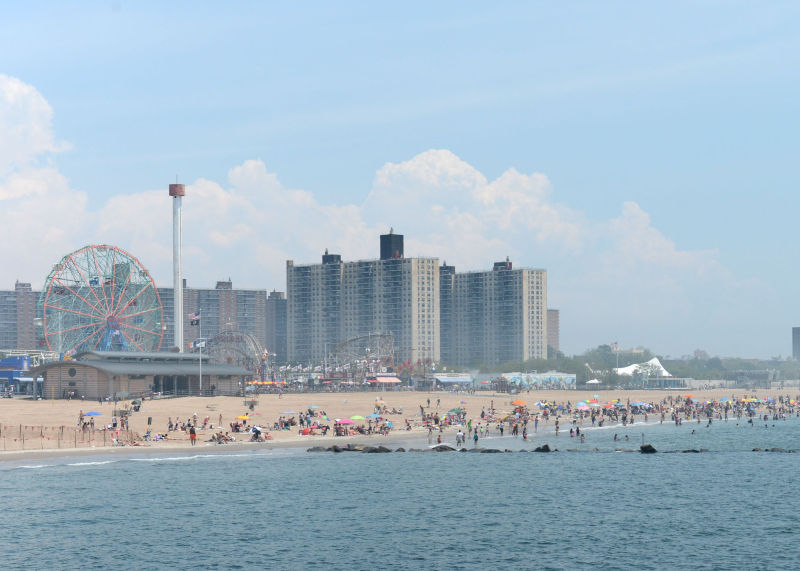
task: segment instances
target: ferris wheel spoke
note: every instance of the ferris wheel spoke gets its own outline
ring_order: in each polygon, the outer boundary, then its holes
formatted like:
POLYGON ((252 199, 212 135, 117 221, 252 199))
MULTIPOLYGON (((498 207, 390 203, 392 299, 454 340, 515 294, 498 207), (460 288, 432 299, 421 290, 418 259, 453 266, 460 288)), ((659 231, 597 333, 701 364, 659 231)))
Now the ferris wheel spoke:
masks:
POLYGON ((126 334, 124 330, 120 329, 120 333, 133 344, 141 351, 144 352, 145 350, 140 345, 135 342, 133 338, 132 338, 127 334, 126 334))
POLYGON ((123 324, 121 328, 134 330, 145 333, 151 335, 158 335, 158 332, 138 327, 133 325, 127 324, 123 324))
POLYGON ((101 310, 71 288, 60 279, 56 277, 55 281, 64 286, 64 288, 97 312, 98 314, 102 314, 101 310))
POLYGON ((74 331, 103 324, 105 320, 98 320, 88 324, 72 327, 66 329, 53 331, 48 332, 48 335, 55 336, 74 331))
MULTIPOLYGON (((105 290, 105 279, 101 270, 100 271, 99 263, 97 259, 96 250, 92 248, 92 257, 93 257, 98 276, 98 282, 101 286, 103 294, 103 297, 105 301, 105 305, 106 311, 109 311, 110 309, 107 296, 105 290)), ((112 267, 112 273, 113 271, 113 265, 112 267)))
MULTIPOLYGON (((74 259, 72 254, 71 256, 70 254, 69 259, 74 267, 80 275, 84 282, 89 288, 92 293, 99 304, 102 305, 103 303, 98 296, 94 288, 91 284, 89 279, 83 272, 80 267, 74 259)), ((99 275, 98 278, 99 281, 99 275)))
POLYGON ((128 318, 159 310, 159 308, 152 308, 145 310, 125 315, 118 315, 117 318, 120 319, 128 319, 128 318))
POLYGON ((91 338, 99 333, 103 332, 105 328, 99 326, 97 329, 85 337, 79 342, 72 347, 69 351, 73 351, 78 349, 80 347, 86 342, 90 340, 91 338))
POLYGON ((118 309, 123 300, 129 284, 131 279, 131 273, 129 270, 125 284, 120 294, 119 299, 113 302, 114 307, 113 308, 113 313, 116 314, 118 313, 118 309))
POLYGON ((44 307, 73 314, 79 315, 96 319, 99 317, 97 314, 92 314, 64 307, 63 307, 45 303, 44 307))
POLYGON ((152 286, 152 283, 148 283, 132 298, 127 302, 125 306, 120 309, 118 313, 124 312, 127 308, 131 306, 131 304, 139 298, 139 296, 152 286))

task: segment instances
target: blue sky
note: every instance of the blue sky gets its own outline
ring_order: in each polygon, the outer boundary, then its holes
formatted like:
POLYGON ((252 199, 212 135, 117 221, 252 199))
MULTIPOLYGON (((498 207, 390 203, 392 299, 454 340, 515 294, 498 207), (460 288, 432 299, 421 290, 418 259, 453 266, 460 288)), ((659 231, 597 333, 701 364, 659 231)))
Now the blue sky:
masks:
POLYGON ((6 5, 0 27, 0 165, 0 199, 9 232, 27 235, 38 225, 37 239, 0 248, 3 289, 18 279, 40 286, 53 262, 88 242, 112 243, 132 252, 151 270, 158 284, 170 284, 170 207, 165 188, 177 176, 190 187, 186 205, 186 272, 191 284, 203 287, 229 275, 237 286, 285 289, 285 259, 314 263, 326 246, 350 260, 377 256, 377 233, 391 226, 406 235, 408 255, 436 255, 464 270, 485 269, 508 254, 519 266, 548 268, 550 305, 562 310, 562 347, 570 353, 613 341, 678 357, 701 347, 712 354, 763 357, 790 354, 790 327, 800 324, 793 245, 796 241, 798 96, 800 61, 800 4, 775 2, 599 3, 321 3, 281 4, 116 2, 18 4, 6 5))

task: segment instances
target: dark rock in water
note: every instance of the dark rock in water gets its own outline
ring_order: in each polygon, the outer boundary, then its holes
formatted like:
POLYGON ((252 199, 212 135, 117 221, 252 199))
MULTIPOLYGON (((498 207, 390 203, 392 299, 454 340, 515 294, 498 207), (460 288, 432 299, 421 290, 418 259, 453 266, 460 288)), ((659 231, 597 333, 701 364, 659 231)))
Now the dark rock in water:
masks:
POLYGON ((310 448, 309 449, 308 447, 307 452, 326 452, 330 450, 331 449, 320 446, 315 446, 310 448))
POLYGON ((472 448, 470 449, 462 449, 469 453, 482 453, 483 451, 483 449, 479 448, 472 448))
POLYGON ((498 449, 479 449, 481 453, 502 453, 502 451, 498 449))
POLYGON ((332 445, 330 448, 331 451, 337 453, 342 452, 342 448, 337 445, 332 445))
POLYGON ((433 451, 438 452, 446 452, 455 451, 455 448, 452 447, 444 444, 440 444, 432 448, 433 451))
POLYGON ((779 452, 784 453, 787 451, 785 450, 786 449, 773 447, 773 448, 768 449, 767 451, 772 452, 779 452))
POLYGON ((548 444, 544 444, 544 445, 538 447, 534 449, 534 452, 551 452, 551 450, 548 444))
POLYGON ((520 450, 517 451, 519 452, 523 452, 527 453, 528 451, 524 449, 520 449, 520 450))
POLYGON ((412 448, 407 451, 412 452, 423 452, 426 450, 414 448, 412 448))
POLYGON ((406 450, 402 447, 400 447, 396 449, 395 452, 406 452, 406 450))
POLYGON ((504 452, 507 453, 512 453, 513 451, 509 449, 505 449, 504 452))
POLYGON ((362 452, 367 453, 388 453, 392 451, 388 448, 383 446, 376 446, 378 447, 370 446, 365 446, 362 448, 362 452))
POLYGON ((751 451, 758 452, 763 450, 760 448, 755 448, 751 451))
POLYGON ((367 448, 365 445, 361 444, 348 444, 346 450, 347 451, 351 451, 362 452, 367 448))
POLYGON ((680 452, 685 453, 700 453, 700 451, 695 449, 686 449, 688 450, 683 450, 680 452))
POLYGON ((656 449, 650 444, 645 444, 640 446, 640 452, 644 454, 651 454, 656 453, 656 449))
POLYGON ((469 451, 465 448, 461 448, 457 451, 464 453, 469 451))

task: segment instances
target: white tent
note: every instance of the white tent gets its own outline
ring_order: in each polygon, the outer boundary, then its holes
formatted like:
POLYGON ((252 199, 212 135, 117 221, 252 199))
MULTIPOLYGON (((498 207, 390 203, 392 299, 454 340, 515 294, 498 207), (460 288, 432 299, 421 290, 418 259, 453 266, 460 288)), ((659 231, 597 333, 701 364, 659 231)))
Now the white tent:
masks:
POLYGON ((615 368, 614 372, 622 376, 631 376, 637 372, 650 374, 650 376, 661 377, 671 377, 672 375, 665 369, 657 358, 654 358, 644 363, 635 364, 625 367, 619 368, 615 368))

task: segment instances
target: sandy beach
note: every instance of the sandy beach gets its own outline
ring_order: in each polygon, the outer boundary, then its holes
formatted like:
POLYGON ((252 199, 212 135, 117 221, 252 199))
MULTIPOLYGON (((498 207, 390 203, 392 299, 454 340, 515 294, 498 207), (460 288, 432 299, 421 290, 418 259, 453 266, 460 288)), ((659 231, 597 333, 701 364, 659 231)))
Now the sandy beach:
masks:
MULTIPOLYGON (((420 405, 428 412, 442 412, 459 407, 466 409, 466 419, 480 420, 481 410, 494 408, 501 416, 514 410, 513 400, 525 400, 535 414, 537 401, 573 403, 598 395, 600 404, 618 398, 624 403, 642 401, 655 403, 689 394, 685 391, 533 391, 515 395, 484 392, 475 393, 389 391, 381 392, 258 394, 252 412, 243 397, 188 397, 144 401, 139 411, 129 415, 130 441, 136 441, 139 446, 112 446, 115 433, 101 428, 111 423, 113 404, 84 401, 12 399, 0 399, 0 460, 49 455, 108 454, 216 451, 294 446, 304 447, 369 440, 379 443, 413 439, 425 442, 427 431, 422 424, 420 405), (389 437, 360 435, 345 437, 300 435, 296 425, 290 430, 274 430, 270 428, 279 417, 296 417, 309 409, 326 413, 330 421, 371 414, 377 402, 391 409, 402 410, 402 414, 388 414, 384 418, 394 424, 389 437), (244 415, 250 416, 248 425, 256 424, 268 429, 273 439, 263 443, 247 443, 250 434, 235 433, 236 442, 224 445, 207 442, 213 432, 221 430, 230 432, 230 423, 244 415), (169 419, 186 422, 196 417, 200 425, 207 416, 210 428, 198 431, 197 445, 191 447, 188 434, 180 430, 168 432, 169 419), (77 431, 80 412, 100 412, 95 418, 95 432, 77 431), (152 419, 151 433, 168 433, 168 441, 144 442, 140 438, 148 430, 148 419, 152 419), (413 429, 406 430, 406 419, 413 429)), ((691 392, 701 402, 752 395, 754 391, 716 389, 691 392)), ((758 398, 779 397, 779 391, 757 391, 758 398)), ((367 424, 359 419, 355 424, 367 424)), ((118 440, 125 440, 123 432, 118 440)))

